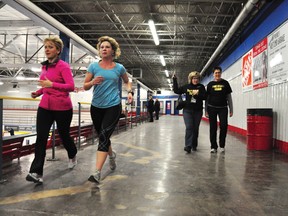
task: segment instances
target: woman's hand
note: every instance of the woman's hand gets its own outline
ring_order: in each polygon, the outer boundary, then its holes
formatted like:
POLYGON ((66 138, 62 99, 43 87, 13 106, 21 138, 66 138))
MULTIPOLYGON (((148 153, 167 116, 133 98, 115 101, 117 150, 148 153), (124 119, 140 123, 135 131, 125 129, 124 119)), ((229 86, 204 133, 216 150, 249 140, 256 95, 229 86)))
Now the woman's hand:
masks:
POLYGON ((36 92, 31 92, 31 97, 35 99, 36 98, 39 96, 36 92))
POLYGON ((53 81, 52 83, 49 79, 48 80, 46 76, 45 79, 46 80, 39 80, 38 83, 42 88, 49 88, 53 86, 53 81))
POLYGON ((97 77, 93 77, 95 78, 90 81, 90 82, 92 86, 101 84, 104 80, 104 77, 102 76, 95 76, 97 77))

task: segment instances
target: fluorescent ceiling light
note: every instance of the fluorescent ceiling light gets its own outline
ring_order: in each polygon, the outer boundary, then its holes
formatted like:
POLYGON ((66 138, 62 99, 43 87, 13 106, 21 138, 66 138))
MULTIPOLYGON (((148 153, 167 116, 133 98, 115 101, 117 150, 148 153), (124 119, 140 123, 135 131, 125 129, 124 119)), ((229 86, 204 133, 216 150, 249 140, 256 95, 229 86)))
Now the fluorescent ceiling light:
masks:
POLYGON ((0 85, 3 85, 4 84, 1 80, 0 83, 0 85))
POLYGON ((169 73, 168 70, 165 70, 165 74, 167 78, 169 77, 169 73))
POLYGON ((159 45, 160 44, 158 36, 156 30, 155 25, 153 20, 149 20, 148 22, 150 29, 151 32, 155 43, 155 45, 159 45))
POLYGON ((166 66, 166 63, 163 55, 160 55, 160 60, 162 65, 165 66, 166 66))

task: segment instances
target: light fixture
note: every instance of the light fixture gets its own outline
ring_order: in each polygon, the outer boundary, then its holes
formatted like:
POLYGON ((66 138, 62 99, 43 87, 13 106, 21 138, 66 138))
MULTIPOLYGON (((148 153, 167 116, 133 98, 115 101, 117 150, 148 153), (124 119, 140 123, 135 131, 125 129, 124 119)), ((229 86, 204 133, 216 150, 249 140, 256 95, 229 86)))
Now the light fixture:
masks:
POLYGON ((169 80, 168 78, 167 80, 170 85, 171 81, 170 78, 169 80))
POLYGON ((150 29, 151 32, 156 46, 160 44, 158 36, 156 30, 155 25, 153 20, 149 20, 148 22, 150 29))
POLYGON ((165 70, 165 74, 167 78, 169 77, 169 73, 168 70, 165 70))
POLYGON ((4 84, 1 80, 0 83, 0 85, 3 85, 4 84))
POLYGON ((166 66, 166 63, 163 55, 160 55, 160 61, 163 66, 166 66))

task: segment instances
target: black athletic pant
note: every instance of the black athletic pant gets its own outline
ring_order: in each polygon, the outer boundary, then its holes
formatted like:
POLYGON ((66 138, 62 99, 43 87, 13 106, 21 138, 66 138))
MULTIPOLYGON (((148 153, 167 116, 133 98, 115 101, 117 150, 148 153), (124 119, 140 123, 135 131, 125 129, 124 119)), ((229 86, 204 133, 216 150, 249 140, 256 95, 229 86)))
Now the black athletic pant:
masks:
POLYGON ((58 132, 64 146, 67 151, 69 159, 74 158, 77 153, 77 149, 73 140, 70 135, 70 126, 73 114, 73 110, 59 111, 53 111, 44 109, 39 106, 37 113, 37 118, 36 127, 37 135, 35 147, 35 157, 31 165, 29 173, 36 173, 43 176, 43 169, 46 153, 46 147, 50 129, 54 121, 56 121, 57 125, 58 132))

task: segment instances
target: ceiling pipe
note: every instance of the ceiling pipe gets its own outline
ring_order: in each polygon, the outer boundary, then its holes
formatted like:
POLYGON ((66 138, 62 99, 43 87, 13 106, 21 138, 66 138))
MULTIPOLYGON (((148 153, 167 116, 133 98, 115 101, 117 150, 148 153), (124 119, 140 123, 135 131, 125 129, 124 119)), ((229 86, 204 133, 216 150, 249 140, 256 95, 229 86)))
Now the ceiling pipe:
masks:
POLYGON ((53 27, 59 31, 63 32, 65 34, 73 40, 78 44, 87 50, 92 54, 98 56, 98 51, 92 46, 76 34, 61 23, 41 9, 31 2, 26 0, 13 0, 15 1, 7 0, 2 0, 3 2, 12 7, 16 9, 17 8, 18 10, 19 6, 23 6, 22 11, 23 13, 23 8, 27 10, 27 11, 31 13, 24 13, 24 15, 28 16, 32 16, 32 19, 35 18, 35 15, 43 21, 49 24, 53 27), (14 4, 18 4, 18 6, 16 5, 14 4))
POLYGON ((224 47, 229 41, 235 32, 243 21, 248 15, 255 5, 259 0, 249 0, 245 5, 241 12, 232 25, 225 36, 208 61, 201 71, 200 73, 201 77, 205 72, 206 70, 214 60, 224 47))

